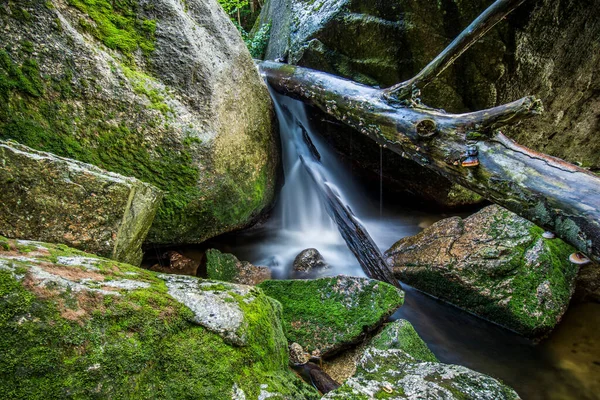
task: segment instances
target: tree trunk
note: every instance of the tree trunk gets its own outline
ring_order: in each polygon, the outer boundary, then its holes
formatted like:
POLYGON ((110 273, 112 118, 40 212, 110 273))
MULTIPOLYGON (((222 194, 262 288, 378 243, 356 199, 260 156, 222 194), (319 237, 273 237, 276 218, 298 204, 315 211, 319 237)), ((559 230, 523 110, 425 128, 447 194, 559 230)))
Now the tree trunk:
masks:
POLYGON ((259 67, 275 91, 314 105, 385 147, 438 173, 450 180, 474 191, 486 198, 551 231, 596 261, 600 261, 600 177, 559 159, 522 147, 503 135, 497 128, 542 113, 541 101, 528 97, 487 110, 461 114, 451 114, 422 105, 418 98, 419 90, 436 76, 503 17, 523 2, 523 0, 497 0, 432 62, 413 78, 387 89, 378 89, 321 72, 274 62, 262 62, 259 67))

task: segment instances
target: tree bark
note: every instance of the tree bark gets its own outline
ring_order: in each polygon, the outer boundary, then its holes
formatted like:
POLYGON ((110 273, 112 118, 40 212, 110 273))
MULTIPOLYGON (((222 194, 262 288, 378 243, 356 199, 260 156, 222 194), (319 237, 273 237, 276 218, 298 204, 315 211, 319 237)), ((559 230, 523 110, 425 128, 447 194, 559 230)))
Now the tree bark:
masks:
POLYGON ((275 91, 301 100, 319 108, 385 147, 428 168, 502 206, 548 230, 555 232, 558 236, 595 260, 600 262, 600 177, 559 159, 522 147, 503 135, 497 128, 537 115, 543 111, 541 102, 532 96, 490 109, 462 114, 451 114, 422 105, 416 96, 419 89, 463 52, 493 25, 523 1, 515 0, 498 0, 459 36, 440 56, 413 79, 387 89, 378 89, 314 70, 268 61, 259 64, 261 71, 275 91))

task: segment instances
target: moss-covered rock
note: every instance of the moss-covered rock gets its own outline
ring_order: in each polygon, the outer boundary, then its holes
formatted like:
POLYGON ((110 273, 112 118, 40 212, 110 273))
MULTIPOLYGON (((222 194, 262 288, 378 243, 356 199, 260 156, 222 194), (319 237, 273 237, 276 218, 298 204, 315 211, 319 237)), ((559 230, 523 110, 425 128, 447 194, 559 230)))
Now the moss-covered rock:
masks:
POLYGON ((422 362, 437 362, 438 360, 425 343, 419 336, 412 325, 406 320, 401 319, 390 323, 386 324, 382 331, 370 340, 369 345, 380 350, 393 349, 400 349, 407 353, 416 360, 422 362))
POLYGON ((147 239, 151 243, 197 243, 216 235, 246 226, 256 219, 274 198, 276 167, 279 159, 273 122, 274 117, 268 92, 238 32, 222 9, 213 0, 162 0, 149 2, 138 0, 11 0, 0 6, 0 25, 4 26, 0 40, 0 139, 12 139, 36 149, 79 160, 125 176, 135 177, 164 191, 165 195, 147 239))
POLYGON ((88 254, 60 245, 0 238, 0 326, 0 388, 3 398, 14 399, 104 398, 215 399, 243 398, 254 399, 272 394, 274 398, 318 398, 317 392, 303 383, 288 368, 287 343, 281 325, 281 306, 258 289, 183 276, 161 276, 149 271, 88 254), (215 314, 227 308, 237 313, 239 326, 221 330, 210 315, 197 307, 198 301, 215 314), (231 334, 245 339, 232 345, 231 334))
POLYGON ((285 332, 288 341, 298 343, 307 351, 326 356, 336 353, 341 349, 363 339, 368 332, 377 328, 399 307, 403 304, 404 293, 398 289, 389 284, 365 278, 349 277, 341 276, 322 278, 313 280, 267 281, 259 285, 267 295, 274 298, 282 303, 285 332))
POLYGON ((223 281, 248 285, 256 285, 266 280, 271 279, 271 272, 269 268, 264 266, 255 266, 248 262, 238 260, 233 254, 227 253, 223 253, 216 249, 209 249, 206 253, 206 265, 207 275, 209 279, 219 280, 223 281))
POLYGON ((513 213, 498 206, 490 206, 463 220, 459 216, 437 222, 417 235, 402 239, 393 245, 385 254, 397 277, 403 281, 425 292, 527 336, 534 337, 548 334, 560 320, 566 310, 573 291, 578 267, 569 261, 569 255, 576 250, 559 239, 546 239, 542 237, 543 230, 513 213))
POLYGON ((324 399, 390 399, 487 399, 491 400, 502 399, 511 400, 520 398, 513 390, 492 378, 460 366, 440 364, 407 320, 397 320, 387 325, 379 334, 372 338, 356 360, 356 372, 338 389, 327 394, 324 399))
POLYGON ((356 375, 350 378, 338 389, 327 394, 323 399, 338 399, 359 400, 380 399, 401 399, 462 400, 466 399, 475 400, 516 400, 520 398, 515 391, 493 378, 476 372, 462 366, 430 362, 417 362, 407 353, 399 349, 381 350, 370 346, 359 361, 356 375))
POLYGON ((91 165, 37 151, 19 144, 0 140, 0 203, 3 207, 0 217, 0 234, 14 238, 24 238, 66 244, 96 254, 139 266, 142 258, 141 246, 152 223, 162 195, 158 189, 141 181, 105 171, 91 165))

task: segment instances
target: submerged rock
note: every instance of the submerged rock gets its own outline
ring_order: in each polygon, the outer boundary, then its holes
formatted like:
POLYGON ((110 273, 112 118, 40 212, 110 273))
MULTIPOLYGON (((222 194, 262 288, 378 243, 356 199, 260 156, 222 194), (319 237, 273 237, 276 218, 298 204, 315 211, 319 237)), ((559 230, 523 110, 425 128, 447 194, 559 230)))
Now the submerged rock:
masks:
POLYGON ((332 355, 343 348, 360 341, 368 332, 377 328, 399 307, 403 304, 404 293, 391 285, 366 278, 340 276, 310 280, 266 281, 259 285, 267 295, 282 303, 286 336, 289 342, 296 342, 309 352, 323 356, 332 355))
POLYGON ((36 242, 10 240, 0 237, 0 390, 6 398, 138 398, 187 398, 210 399, 232 398, 249 399, 268 398, 319 398, 317 391, 305 384, 288 368, 287 342, 282 329, 280 304, 266 296, 260 289, 184 276, 161 276, 153 272, 58 245, 36 242))
POLYGON ((398 320, 389 324, 371 340, 356 361, 356 372, 339 389, 329 393, 323 399, 365 399, 378 398, 401 399, 449 399, 514 400, 520 398, 513 390, 494 379, 461 366, 439 363, 408 321, 398 320))
POLYGON ((578 266, 569 262, 569 255, 576 250, 559 239, 545 239, 541 228, 505 209, 494 204, 465 219, 455 217, 442 220, 414 236, 402 239, 393 245, 385 254, 397 277, 403 281, 425 292, 527 336, 536 337, 549 333, 560 320, 566 310, 574 288, 578 266))
POLYGON ((240 261, 232 254, 226 253, 222 253, 218 250, 214 249, 209 249, 206 253, 206 265, 208 278, 228 282, 249 285, 256 285, 271 278, 271 271, 268 267, 262 266, 255 266, 246 261, 240 261))
POLYGON ((13 238, 30 239, 65 244, 91 253, 136 265, 140 264, 142 257, 141 246, 149 230, 162 198, 161 191, 134 178, 126 177, 106 171, 92 165, 34 150, 11 141, 0 141, 0 203, 3 207, 0 217, 0 234, 13 238))
POLYGON ((313 248, 308 248, 299 253, 295 258, 293 264, 294 276, 305 276, 312 273, 319 272, 319 270, 328 269, 329 265, 325 261, 323 257, 317 249, 313 248))
POLYGON ((92 164, 112 172, 135 177, 162 190, 165 194, 146 242, 162 244, 198 243, 216 235, 246 226, 255 220, 274 198, 276 170, 279 158, 270 96, 238 31, 215 0, 94 1, 63 0, 2 2, 0 13, 0 139, 13 139, 31 147, 92 164))

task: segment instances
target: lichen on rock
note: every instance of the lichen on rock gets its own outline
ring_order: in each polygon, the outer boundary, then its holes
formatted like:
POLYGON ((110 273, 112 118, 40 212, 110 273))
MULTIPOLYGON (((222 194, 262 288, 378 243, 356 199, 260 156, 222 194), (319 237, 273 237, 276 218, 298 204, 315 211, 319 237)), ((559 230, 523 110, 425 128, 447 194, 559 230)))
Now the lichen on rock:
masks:
POLYGON ((542 235, 544 231, 530 222, 494 204, 467 218, 453 217, 438 222, 416 235, 402 239, 393 245, 385 254, 397 277, 416 288, 492 321, 530 337, 542 336, 550 332, 559 321, 566 310, 573 292, 578 267, 569 261, 569 256, 575 249, 559 239, 545 239, 542 235))
POLYGON ((354 400, 379 398, 394 399, 447 399, 516 400, 520 397, 510 388, 490 377, 476 372, 462 366, 443 364, 438 361, 415 331, 411 324, 405 320, 397 320, 387 325, 380 333, 370 340, 356 360, 356 372, 338 389, 327 394, 323 399, 350 399, 354 400))
POLYGON ((162 399, 197 398, 224 399, 242 393, 245 399, 258 399, 266 393, 275 398, 318 398, 317 392, 299 379, 288 367, 287 342, 282 330, 281 305, 263 294, 260 289, 200 280, 192 277, 176 276, 163 279, 153 272, 89 254, 61 245, 0 238, 0 355, 0 390, 5 398, 153 398, 162 399), (233 345, 222 337, 227 334, 207 328, 199 322, 195 311, 169 294, 173 290, 181 290, 181 284, 189 288, 188 297, 203 291, 215 295, 215 303, 205 302, 208 309, 219 310, 226 301, 239 309, 244 322, 245 342, 241 345, 233 345))
POLYGON ((283 314, 286 336, 290 343, 296 342, 309 352, 315 352, 323 356, 331 355, 350 345, 358 342, 365 337, 366 333, 377 328, 399 307, 403 304, 404 293, 391 285, 371 279, 345 276, 330 277, 311 280, 265 281, 258 286, 267 294, 283 304, 283 314))

